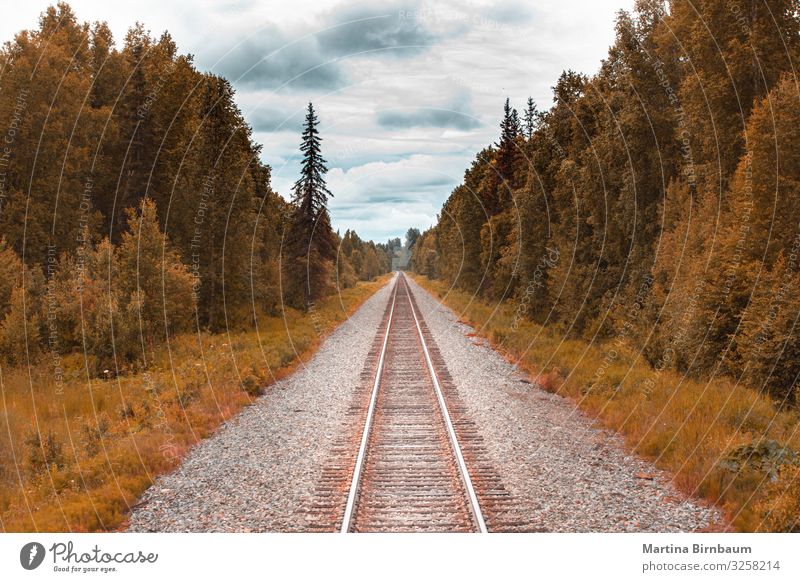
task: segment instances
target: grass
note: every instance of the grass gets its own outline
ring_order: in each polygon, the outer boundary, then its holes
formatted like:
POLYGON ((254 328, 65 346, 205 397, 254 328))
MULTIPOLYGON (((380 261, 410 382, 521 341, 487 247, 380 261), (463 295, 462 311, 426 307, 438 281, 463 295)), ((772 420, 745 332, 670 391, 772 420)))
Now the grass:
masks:
POLYGON ((466 292, 453 289, 442 282, 415 275, 415 280, 438 297, 508 358, 529 374, 547 390, 569 398, 603 425, 621 434, 630 448, 672 474, 677 488, 686 494, 699 497, 722 508, 727 520, 717 527, 742 531, 798 531, 800 527, 800 469, 796 462, 780 462, 781 456, 788 457, 800 450, 800 418, 797 411, 781 410, 768 398, 727 378, 691 379, 671 370, 658 371, 648 366, 628 344, 614 339, 601 344, 578 340, 566 340, 552 330, 514 316, 517 306, 509 302, 491 305, 466 292))
POLYGON ((0 370, 0 528, 8 532, 112 531, 125 526, 129 508, 158 475, 172 470, 191 446, 212 434, 217 427, 253 401, 255 396, 313 354, 323 338, 389 280, 389 274, 373 282, 360 284, 319 302, 308 314, 287 309, 285 317, 262 317, 257 330, 223 335, 189 334, 172 338, 168 345, 158 350, 146 373, 111 379, 86 381, 84 355, 78 354, 64 358, 65 382, 59 386, 46 363, 28 369, 0 370))

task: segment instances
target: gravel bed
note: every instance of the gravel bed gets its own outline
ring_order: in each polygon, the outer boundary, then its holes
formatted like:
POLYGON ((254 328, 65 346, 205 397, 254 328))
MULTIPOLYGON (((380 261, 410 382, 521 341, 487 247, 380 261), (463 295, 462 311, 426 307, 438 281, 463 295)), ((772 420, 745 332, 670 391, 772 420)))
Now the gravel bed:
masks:
POLYGON ((459 322, 455 314, 408 277, 422 314, 436 342, 469 415, 483 437, 489 458, 507 490, 514 496, 514 509, 529 530, 563 532, 675 532, 702 529, 721 517, 717 510, 687 499, 672 486, 669 475, 659 470, 652 464, 625 450, 622 438, 598 427, 568 399, 549 393, 530 383, 525 375, 482 341, 465 335, 474 331, 471 327, 459 322))
POLYGON ((332 444, 339 432, 390 294, 391 285, 387 285, 364 303, 359 310, 328 337, 310 361, 293 375, 272 385, 264 396, 221 427, 215 434, 192 449, 175 472, 159 477, 131 513, 129 532, 205 532, 298 531, 306 526, 304 515, 332 444))

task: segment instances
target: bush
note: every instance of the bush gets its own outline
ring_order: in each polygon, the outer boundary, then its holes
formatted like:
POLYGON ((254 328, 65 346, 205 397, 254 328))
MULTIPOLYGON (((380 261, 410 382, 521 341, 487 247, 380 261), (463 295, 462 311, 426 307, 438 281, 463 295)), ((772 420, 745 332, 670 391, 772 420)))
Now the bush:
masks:
POLYGON ((151 346, 167 339, 170 335, 189 330, 196 314, 196 299, 193 291, 197 279, 182 262, 166 236, 160 229, 155 204, 152 199, 144 198, 137 210, 128 209, 129 230, 124 234, 116 255, 118 275, 113 284, 125 305, 124 309, 136 322, 136 338, 151 346))
POLYGON ((63 447, 58 437, 52 431, 48 431, 43 439, 41 433, 33 429, 26 437, 24 442, 27 452, 27 462, 30 473, 34 476, 41 474, 52 469, 59 469, 65 467, 65 457, 63 451, 63 447))
MULTIPOLYGON (((8 311, 0 324, 0 361, 10 365, 26 363, 29 359, 34 360, 39 352, 40 330, 41 318, 39 314, 40 309, 41 281, 38 277, 29 277, 26 291, 20 286, 13 288, 8 311)), ((36 271, 31 270, 31 274, 35 276, 36 271)))
POLYGON ((259 396, 263 394, 266 381, 258 371, 259 370, 250 367, 243 370, 241 382, 243 390, 249 395, 253 397, 259 396))
POLYGON ((771 479, 776 480, 781 467, 786 464, 796 464, 798 459, 797 454, 789 448, 773 440, 763 440, 753 444, 741 445, 730 451, 726 455, 720 462, 721 467, 731 472, 736 473, 748 469, 759 471, 771 479))
POLYGON ((761 501, 758 505, 762 519, 759 529, 763 531, 775 532, 800 533, 800 465, 793 464, 782 466, 775 481, 770 482, 765 488, 761 501))
POLYGON ((100 452, 101 444, 104 439, 108 437, 111 425, 111 421, 106 411, 97 415, 96 421, 88 420, 81 424, 81 443, 88 458, 90 458, 96 455, 100 452))

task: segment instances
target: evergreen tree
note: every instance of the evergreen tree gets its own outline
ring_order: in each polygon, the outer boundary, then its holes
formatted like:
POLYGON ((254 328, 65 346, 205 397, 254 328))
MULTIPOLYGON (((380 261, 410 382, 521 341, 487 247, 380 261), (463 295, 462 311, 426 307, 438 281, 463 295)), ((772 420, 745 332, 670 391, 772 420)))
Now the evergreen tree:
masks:
POLYGON ((532 97, 528 97, 528 98, 524 115, 524 134, 526 139, 530 140, 532 137, 537 125, 538 119, 538 111, 532 97))
POLYGON ((516 140, 519 133, 519 120, 517 112, 510 105, 508 97, 505 102, 503 118, 500 124, 501 133, 499 141, 496 145, 497 149, 495 170, 496 174, 493 196, 486 201, 487 206, 492 214, 499 212, 511 197, 510 191, 513 187, 514 166, 517 155, 517 147, 516 140))
POLYGON ((300 149, 303 154, 300 177, 293 186, 293 200, 294 207, 288 239, 287 273, 289 282, 286 300, 291 306, 307 309, 314 301, 328 292, 336 250, 327 205, 328 197, 332 195, 328 189, 324 177, 327 171, 326 162, 321 153, 321 138, 317 127, 319 123, 311 102, 309 103, 300 149))
POLYGON ((514 139, 523 133, 523 128, 521 120, 518 112, 516 108, 511 108, 511 123, 513 130, 512 132, 514 139))

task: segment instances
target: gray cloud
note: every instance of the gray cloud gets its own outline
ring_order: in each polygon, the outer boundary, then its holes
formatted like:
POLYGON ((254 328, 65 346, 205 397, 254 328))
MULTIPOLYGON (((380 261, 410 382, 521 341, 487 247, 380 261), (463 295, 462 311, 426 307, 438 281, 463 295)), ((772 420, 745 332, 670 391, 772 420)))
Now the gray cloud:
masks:
POLYGON ((483 18, 490 20, 494 20, 501 23, 520 26, 528 24, 533 20, 536 15, 536 9, 528 3, 514 0, 497 3, 484 7, 482 11, 483 18))
MULTIPOLYGON (((376 157, 375 153, 369 150, 355 151, 345 148, 339 148, 330 144, 323 144, 323 155, 328 162, 329 167, 335 167, 345 170, 363 165, 375 161, 376 157)), ((396 153, 381 153, 380 160, 389 163, 396 162, 406 158, 409 154, 398 152, 396 153)))
POLYGON ((333 89, 343 86, 346 82, 346 76, 338 62, 330 62, 330 58, 320 50, 317 39, 308 37, 297 40, 287 40, 276 27, 270 26, 238 44, 219 60, 215 68, 225 76, 240 84, 268 88, 277 88, 285 85, 295 89, 333 89))
POLYGON ((438 107, 433 106, 413 109, 405 109, 385 110, 377 113, 376 118, 378 125, 386 129, 404 129, 418 127, 426 127, 449 128, 467 131, 482 125, 472 111, 471 103, 472 97, 470 90, 460 87, 447 105, 438 107))
POLYGON ((388 49, 387 54, 391 56, 409 56, 426 48, 436 42, 437 38, 420 20, 404 17, 408 7, 407 4, 383 4, 379 7, 371 6, 353 6, 331 13, 336 26, 317 35, 320 45, 324 51, 338 55, 343 55, 369 51, 378 51, 388 49))
POLYGON ((467 130, 477 128, 482 124, 468 112, 451 109, 425 108, 421 108, 410 111, 382 111, 377 114, 377 124, 387 129, 403 129, 417 127, 431 127, 450 128, 462 130, 467 130))
POLYGON ((305 110, 296 111, 292 113, 282 110, 264 106, 259 106, 256 108, 246 112, 247 118, 256 132, 268 132, 285 131, 299 134, 302 130, 305 110))
MULTIPOLYGON (((388 4, 358 0, 267 2, 260 0, 139 0, 135 2, 109 2, 105 0, 74 0, 80 20, 107 20, 117 39, 122 39, 133 22, 142 18, 151 31, 170 30, 181 51, 194 54, 198 67, 227 77, 237 90, 236 99, 263 145, 262 158, 273 167, 273 187, 288 197, 300 170, 299 133, 306 103, 313 100, 321 115, 324 154, 331 169, 328 182, 336 197, 331 200, 332 221, 336 228, 355 228, 362 237, 383 240, 389 236, 402 236, 408 226, 428 227, 478 151, 495 140, 506 94, 520 110, 529 94, 544 106, 551 103, 551 87, 565 68, 592 73, 613 42, 615 11, 633 6, 633 0, 488 0, 388 0, 388 4), (458 100, 462 88, 472 99, 458 100), (410 129, 392 132, 386 127, 410 129), (273 91, 288 82, 278 95, 273 91)), ((0 39, 9 40, 21 29, 35 26, 42 7, 36 2, 6 2, 0 20, 0 39)))
POLYGON ((240 84, 262 88, 276 88, 334 90, 346 85, 348 80, 343 60, 352 55, 365 52, 378 51, 378 55, 405 58, 414 56, 436 42, 436 36, 420 21, 401 17, 402 9, 385 5, 378 7, 350 4, 342 8, 319 15, 311 26, 288 33, 274 25, 267 25, 242 41, 221 57, 215 66, 216 70, 240 84))

